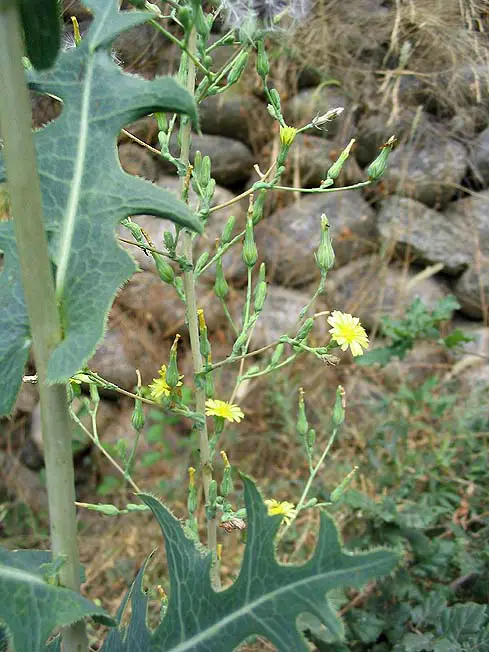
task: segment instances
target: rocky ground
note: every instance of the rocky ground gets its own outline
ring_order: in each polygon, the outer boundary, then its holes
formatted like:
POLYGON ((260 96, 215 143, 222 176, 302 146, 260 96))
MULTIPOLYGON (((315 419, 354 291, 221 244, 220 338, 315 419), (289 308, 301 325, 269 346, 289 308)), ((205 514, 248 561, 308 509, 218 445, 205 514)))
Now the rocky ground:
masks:
MULTIPOLYGON (((334 75, 340 85, 326 83, 320 70, 289 60, 295 83, 288 83, 291 73, 277 67, 277 86, 282 93, 287 121, 298 126, 336 106, 345 106, 345 111, 327 132, 310 132, 297 138, 291 151, 288 179, 307 188, 317 185, 342 148, 354 137, 357 144, 339 180, 349 185, 366 178, 366 168, 391 133, 401 142, 390 158, 388 171, 376 187, 333 194, 295 197, 290 193, 276 193, 267 203, 267 218, 256 228, 257 247, 270 275, 269 300, 254 342, 258 348, 293 327, 298 310, 306 304, 318 279, 312 253, 317 247, 321 212, 329 217, 336 259, 321 306, 356 314, 371 334, 375 334, 381 314, 400 314, 416 295, 429 307, 452 292, 461 304, 455 324, 476 338, 465 348, 470 361, 460 371, 471 382, 489 386, 489 91, 487 71, 474 57, 474 65, 455 59, 451 67, 433 71, 429 77, 397 74, 401 66, 388 41, 372 38, 370 60, 384 60, 387 52, 391 58, 382 75, 369 77, 369 88, 353 90, 337 61, 334 75), (457 107, 450 92, 451 80, 466 80, 457 90, 457 107), (395 102, 391 91, 396 83, 395 102)), ((167 357, 173 336, 184 328, 184 310, 173 290, 159 281, 152 260, 130 245, 124 244, 140 264, 140 272, 119 292, 104 340, 89 366, 129 391, 135 384, 134 368, 138 368, 147 384, 167 357)), ((212 158, 212 174, 217 183, 215 204, 223 203, 248 187, 255 179, 254 162, 264 167, 277 147, 277 134, 251 71, 242 85, 229 94, 207 99, 200 108, 202 134, 193 136, 192 155, 198 150, 212 158)), ((36 386, 25 383, 11 420, 0 427, 23 443, 1 453, 0 485, 12 487, 37 511, 46 505, 38 474, 43 462, 36 386)), ((149 77, 175 71, 175 51, 147 24, 120 36, 115 51, 125 69, 149 77)), ((177 192, 177 180, 167 162, 122 135, 118 146, 123 169, 177 192)), ((222 311, 212 294, 214 271, 205 274, 200 294, 212 339, 225 351, 229 340, 222 311)), ((104 396, 99 417, 99 431, 104 441, 115 441, 129 424, 130 406, 104 396)), ((247 272, 237 250, 225 256, 224 267, 232 289, 232 305, 239 311, 247 272)), ((369 8, 369 20, 395 25, 396 3, 371 0, 358 4, 369 8)), ((231 211, 226 209, 213 213, 206 238, 199 241, 198 250, 211 250, 231 211)), ((158 147, 156 122, 149 116, 126 128, 151 146, 158 147)), ((158 247, 167 224, 150 216, 136 217, 158 247)), ((60 110, 45 99, 35 99, 35 120, 38 125, 56 117, 60 110)), ((65 0, 65 20, 76 14, 83 29, 89 25, 90 16, 77 1, 65 0)), ((240 224, 245 219, 246 203, 235 204, 231 209, 240 224)), ((215 52, 216 67, 233 52, 230 45, 215 52)), ((426 355, 431 364, 457 362, 426 355)), ((361 68, 367 55, 364 47, 356 65, 361 68)), ((129 233, 121 227, 119 235, 129 239, 129 233)), ((191 368, 187 358, 181 369, 191 368)))

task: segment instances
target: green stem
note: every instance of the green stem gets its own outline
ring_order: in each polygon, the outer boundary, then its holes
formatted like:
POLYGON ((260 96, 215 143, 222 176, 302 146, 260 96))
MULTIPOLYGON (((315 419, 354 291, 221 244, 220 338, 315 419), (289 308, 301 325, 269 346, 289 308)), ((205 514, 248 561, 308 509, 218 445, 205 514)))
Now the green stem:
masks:
MULTIPOLYGON (((21 59, 24 53, 21 24, 16 0, 8 0, 0 3, 0 86, 2 90, 0 117, 12 211, 25 297, 31 330, 39 384, 50 523, 52 558, 62 557, 65 561, 60 570, 60 580, 63 585, 75 591, 80 590, 80 566, 77 548, 76 515, 71 431, 72 426, 69 414, 65 386, 61 384, 48 385, 46 381, 48 361, 53 350, 62 339, 43 217, 40 184, 36 166, 36 156, 31 127, 31 108, 21 59)), ((62 629, 63 652, 82 652, 88 648, 84 621, 62 629)))
POLYGON ((175 44, 184 52, 185 52, 194 65, 201 70, 206 77, 213 79, 214 74, 210 71, 203 65, 201 63, 192 51, 182 42, 170 32, 167 30, 159 23, 155 20, 151 20, 150 23, 161 32, 165 35, 166 38, 175 44))
POLYGON ((288 187, 276 185, 271 186, 270 189, 273 190, 289 191, 294 192, 323 194, 324 193, 338 192, 361 188, 370 185, 373 181, 367 180, 368 181, 359 182, 355 184, 348 186, 343 187, 323 188, 314 188, 308 189, 297 187, 288 187))
POLYGON ((321 456, 317 464, 313 469, 297 506, 295 515, 279 533, 277 537, 277 543, 280 541, 289 529, 304 505, 306 503, 308 494, 311 488, 313 482, 317 474, 328 454, 335 440, 338 431, 338 427, 334 429, 326 447, 321 456))
MULTIPOLYGON (((195 376, 203 371, 203 363, 200 351, 200 342, 194 272, 191 270, 184 272, 184 285, 189 333, 194 371, 195 376)), ((205 499, 208 503, 209 495, 209 488, 212 478, 212 464, 206 420, 204 416, 204 421, 199 431, 200 460, 202 471, 202 479, 205 499)), ((217 517, 207 521, 207 546, 212 551, 215 561, 212 570, 212 578, 215 589, 220 589, 219 567, 217 560, 217 517)), ((188 166, 189 162, 191 131, 191 125, 188 119, 182 130, 181 137, 181 153, 180 157, 183 163, 188 166)), ((193 260, 192 234, 184 229, 183 236, 183 253, 191 265, 193 260)), ((199 385, 196 389, 196 412, 205 415, 206 390, 199 385)), ((190 93, 194 93, 195 85, 195 65, 190 57, 188 61, 186 86, 190 93)), ((196 50, 196 33, 193 29, 189 38, 189 50, 195 54, 196 50)), ((184 185, 186 180, 182 179, 184 185)))

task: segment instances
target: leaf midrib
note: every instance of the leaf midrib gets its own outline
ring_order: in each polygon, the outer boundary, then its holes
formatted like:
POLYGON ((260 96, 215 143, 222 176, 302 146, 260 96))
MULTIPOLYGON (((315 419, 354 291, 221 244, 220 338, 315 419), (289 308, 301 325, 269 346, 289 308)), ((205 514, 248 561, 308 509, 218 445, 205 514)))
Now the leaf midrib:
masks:
MULTIPOLYGON (((312 577, 308 576, 267 593, 251 602, 244 605, 219 621, 191 638, 171 648, 168 652, 183 652, 195 650, 196 645, 214 637, 231 623, 252 611, 271 599, 276 599, 280 594, 298 589, 305 584, 309 586, 320 581, 326 576, 330 576, 336 574, 337 577, 346 576, 345 580, 350 580, 351 576, 358 572, 364 572, 366 567, 362 565, 357 567, 350 567, 342 571, 328 571, 312 577)), ((384 565, 386 561, 380 560, 369 564, 370 569, 376 565, 384 565)), ((338 584, 341 584, 341 580, 338 580, 338 584)))

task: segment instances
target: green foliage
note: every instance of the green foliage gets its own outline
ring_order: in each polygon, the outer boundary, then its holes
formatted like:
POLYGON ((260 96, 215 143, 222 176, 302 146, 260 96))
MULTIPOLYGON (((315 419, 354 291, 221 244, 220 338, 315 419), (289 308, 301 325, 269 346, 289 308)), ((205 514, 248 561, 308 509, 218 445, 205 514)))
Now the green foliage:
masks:
POLYGON ((232 586, 221 592, 214 592, 210 581, 211 555, 203 553, 185 534, 180 522, 154 497, 144 494, 140 496, 153 512, 164 534, 170 577, 170 596, 164 619, 151 635, 145 624, 147 598, 141 592, 141 572, 125 602, 131 597, 132 617, 128 627, 111 631, 102 652, 127 652, 137 649, 159 652, 174 650, 229 652, 254 633, 264 636, 283 652, 308 650, 297 629, 296 620, 301 613, 313 614, 336 638, 342 635, 342 626, 335 611, 326 598, 327 593, 341 586, 359 586, 370 580, 394 571, 400 556, 393 551, 379 550, 362 554, 346 553, 342 551, 335 526, 326 515, 322 515, 318 542, 312 558, 302 566, 283 566, 275 558, 274 539, 281 521, 281 516, 270 517, 254 483, 243 475, 248 523, 248 536, 240 574, 232 586))
POLYGON ((19 0, 19 5, 22 23, 24 30, 27 53, 31 62, 36 69, 45 69, 53 65, 59 50, 61 42, 61 24, 59 12, 58 0, 19 0))
MULTIPOLYGON (((31 89, 58 97, 64 102, 62 116, 35 135, 46 229, 49 237, 50 253, 56 269, 56 289, 64 339, 52 354, 48 370, 49 381, 62 383, 84 366, 102 337, 108 312, 116 292, 136 269, 135 262, 117 244, 114 231, 117 223, 130 215, 150 213, 198 231, 202 228, 197 216, 172 194, 122 171, 117 155, 116 140, 121 128, 140 117, 157 110, 189 114, 196 123, 196 109, 192 96, 172 78, 160 78, 150 81, 124 74, 112 59, 109 50, 114 39, 126 29, 149 20, 152 14, 140 12, 119 12, 116 0, 86 0, 86 5, 96 14, 91 29, 78 47, 63 52, 52 69, 42 73, 32 72, 29 79, 31 89)), ((12 222, 0 223, 0 250, 4 252, 4 269, 0 276, 0 330, 4 335, 0 344, 0 415, 9 413, 18 391, 31 343, 12 222)), ((5 181, 4 167, 0 158, 0 182, 5 181)))
POLYGON ((432 311, 428 310, 420 299, 416 298, 408 308, 405 315, 402 319, 393 319, 388 316, 383 316, 381 320, 381 334, 385 337, 390 339, 390 344, 384 347, 380 347, 367 352, 355 360, 358 365, 369 366, 376 363, 385 366, 394 358, 402 360, 409 351, 413 349, 416 341, 423 340, 435 341, 449 348, 453 348, 458 345, 472 340, 457 328, 444 338, 440 337, 439 327, 441 323, 451 318, 453 311, 461 307, 454 296, 450 295, 440 300, 432 311))
POLYGON ((51 563, 51 553, 43 551, 21 551, 11 552, 0 547, 0 623, 7 626, 0 629, 0 649, 7 636, 14 652, 37 652, 44 649, 45 643, 55 628, 68 625, 87 617, 92 617, 104 625, 113 626, 114 621, 103 609, 93 604, 74 591, 58 586, 56 578, 57 572, 56 564, 51 563))

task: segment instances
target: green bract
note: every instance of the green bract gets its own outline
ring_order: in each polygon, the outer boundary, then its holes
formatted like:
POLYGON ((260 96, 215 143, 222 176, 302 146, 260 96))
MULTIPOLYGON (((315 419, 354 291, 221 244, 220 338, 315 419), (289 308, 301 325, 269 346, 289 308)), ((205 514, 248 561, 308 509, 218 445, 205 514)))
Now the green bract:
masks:
POLYGON ((361 554, 351 554, 342 552, 335 525, 326 515, 322 514, 318 542, 312 558, 302 566, 282 565, 276 561, 274 539, 281 521, 281 516, 270 517, 258 491, 250 479, 243 476, 249 533, 240 574, 232 586, 222 592, 215 592, 211 585, 210 574, 212 556, 203 552, 185 534, 181 523, 154 497, 144 494, 140 496, 153 512, 164 534, 170 578, 170 594, 166 616, 152 633, 146 626, 147 596, 142 592, 143 568, 117 614, 120 620, 130 598, 132 606, 132 616, 128 625, 111 631, 101 652, 133 652, 140 649, 149 652, 231 652, 247 637, 254 634, 265 636, 282 652, 300 652, 308 649, 296 625, 297 616, 304 613, 313 614, 334 636, 342 636, 342 624, 326 596, 332 589, 343 586, 357 586, 391 572, 399 562, 396 552, 382 550, 361 554))
MULTIPOLYGON (((135 262, 117 243, 114 232, 117 223, 131 215, 149 214, 168 219, 197 231, 202 231, 201 223, 185 204, 169 193, 144 180, 128 175, 120 166, 116 144, 120 129, 137 118, 156 111, 184 113, 197 122, 195 105, 192 96, 172 78, 160 78, 150 81, 123 73, 113 60, 110 53, 111 44, 121 32, 151 19, 151 13, 118 11, 116 0, 85 0, 85 4, 94 12, 95 18, 80 46, 63 52, 52 69, 42 73, 33 72, 28 80, 31 89, 57 97, 63 102, 62 116, 36 134, 36 146, 46 227, 56 282, 56 289, 64 339, 54 351, 49 364, 48 377, 49 382, 63 382, 85 365, 102 337, 107 316, 116 292, 136 270, 135 262)), ((4 252, 4 269, 0 277, 0 416, 10 412, 18 390, 31 343, 12 222, 0 223, 0 250, 4 252)), ((4 163, 0 158, 0 182, 5 181, 4 163)))

